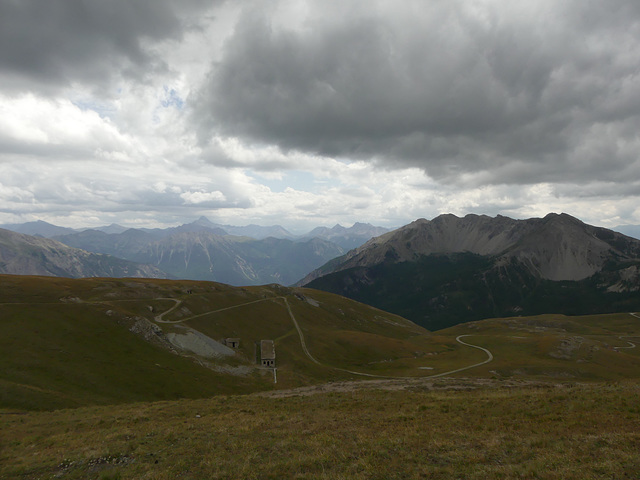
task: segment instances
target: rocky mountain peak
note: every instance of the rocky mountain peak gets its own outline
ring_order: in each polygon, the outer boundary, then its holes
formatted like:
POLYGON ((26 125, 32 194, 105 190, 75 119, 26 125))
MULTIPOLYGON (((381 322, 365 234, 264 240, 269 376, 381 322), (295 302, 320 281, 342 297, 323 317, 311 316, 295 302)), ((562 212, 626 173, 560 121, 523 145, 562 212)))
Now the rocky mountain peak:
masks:
POLYGON ((451 214, 443 214, 430 221, 422 218, 396 230, 373 239, 347 255, 344 262, 336 267, 334 271, 360 266, 368 267, 386 262, 401 262, 414 261, 422 256, 436 254, 469 253, 497 258, 500 264, 506 264, 515 259, 539 277, 551 280, 582 280, 601 270, 612 255, 618 258, 635 258, 640 255, 640 241, 606 229, 590 226, 566 213, 551 213, 540 219, 516 220, 503 216, 493 217, 471 214, 461 218, 451 214))

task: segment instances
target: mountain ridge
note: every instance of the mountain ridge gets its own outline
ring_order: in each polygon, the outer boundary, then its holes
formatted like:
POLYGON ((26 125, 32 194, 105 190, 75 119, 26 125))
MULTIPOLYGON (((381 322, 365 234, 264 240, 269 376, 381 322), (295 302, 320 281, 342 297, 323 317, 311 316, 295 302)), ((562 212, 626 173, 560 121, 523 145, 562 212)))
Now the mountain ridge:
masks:
POLYGON ((0 229, 0 273, 30 275, 58 276, 75 278, 84 277, 129 277, 168 278, 165 273, 149 265, 140 264, 109 255, 92 253, 84 250, 72 247, 51 239, 22 234, 4 229, 0 229))
POLYGON ((120 234, 108 234, 92 230, 54 238, 68 245, 98 253, 106 253, 135 262, 153 265, 173 277, 200 280, 218 281, 235 285, 253 285, 271 283, 292 284, 302 276, 331 259, 344 253, 341 247, 319 237, 301 241, 269 237, 259 240, 253 238, 219 234, 207 228, 194 231, 186 230, 173 231, 169 236, 141 230, 130 229, 120 234))
MULTIPOLYGON (((485 256, 499 255, 505 263, 512 257, 529 264, 531 269, 538 272, 541 277, 551 280, 580 280, 586 278, 602 268, 605 262, 604 257, 607 250, 622 256, 626 255, 607 243, 606 238, 618 243, 632 244, 638 240, 607 229, 588 225, 565 213, 559 214, 551 213, 542 218, 534 218, 526 220, 516 220, 499 215, 495 217, 471 214, 461 218, 451 214, 440 215, 432 220, 419 219, 396 230, 370 240, 358 248, 348 252, 340 266, 341 270, 357 266, 370 266, 386 261, 400 262, 413 260, 420 255, 459 253, 467 252, 485 256), (555 236, 556 251, 547 245, 544 252, 540 251, 549 235, 555 236), (571 246, 583 246, 580 252, 568 252, 569 242, 562 236, 573 235, 571 246), (574 256, 579 253, 583 257, 584 263, 574 256)), ((316 277, 313 272, 299 283, 306 284, 316 277)), ((640 241, 634 248, 634 257, 640 256, 640 241)))
POLYGON ((588 225, 570 215, 553 213, 541 218, 516 220, 500 216, 494 217, 471 215, 461 218, 451 215, 442 215, 432 220, 419 219, 394 231, 373 239, 362 246, 312 272, 297 284, 329 291, 402 315, 432 330, 471 320, 517 314, 529 315, 547 313, 582 314, 629 311, 640 308, 637 293, 640 289, 640 241, 604 228, 588 225))

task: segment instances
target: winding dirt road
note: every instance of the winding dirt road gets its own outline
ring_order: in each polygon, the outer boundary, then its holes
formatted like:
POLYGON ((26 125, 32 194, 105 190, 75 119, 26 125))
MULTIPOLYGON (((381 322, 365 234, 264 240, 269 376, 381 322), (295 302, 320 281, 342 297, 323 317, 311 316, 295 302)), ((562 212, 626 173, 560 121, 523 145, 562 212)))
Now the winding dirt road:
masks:
POLYGON ((277 297, 284 299, 286 307, 293 323, 298 333, 303 351, 310 360, 319 365, 336 370, 356 375, 377 378, 397 379, 410 378, 434 378, 441 377, 463 371, 483 365, 492 361, 494 357, 488 349, 462 341, 461 338, 471 336, 473 335, 461 335, 456 338, 457 342, 463 345, 482 350, 488 355, 487 359, 481 362, 477 363, 461 368, 433 375, 416 377, 409 376, 401 377, 385 376, 353 371, 323 364, 313 357, 307 348, 303 333, 291 309, 287 299, 284 297, 277 297))
POLYGON ((256 300, 232 306, 205 312, 182 319, 173 321, 163 319, 165 315, 169 314, 176 309, 182 304, 182 300, 171 298, 159 298, 155 300, 170 300, 175 302, 175 305, 155 317, 155 321, 159 323, 173 324, 182 323, 190 320, 208 315, 241 307, 265 301, 279 300, 283 300, 291 320, 298 334, 302 349, 305 355, 313 362, 318 365, 335 370, 359 376, 363 376, 372 378, 393 379, 426 378, 434 378, 446 376, 477 367, 488 363, 492 361, 494 357, 490 351, 483 347, 462 341, 461 338, 468 337, 474 335, 461 335, 456 338, 457 342, 463 345, 481 350, 487 354, 487 359, 481 362, 477 363, 457 369, 428 376, 407 376, 399 377, 378 375, 344 369, 324 364, 315 358, 310 352, 306 344, 305 338, 301 328, 294 314, 286 297, 281 296, 256 300))
POLYGON ((154 300, 167 300, 174 301, 175 305, 170 308, 157 316, 153 319, 157 322, 162 323, 177 323, 175 322, 162 320, 164 316, 170 313, 177 308, 182 304, 182 300, 177 299, 173 298, 158 298, 154 300))

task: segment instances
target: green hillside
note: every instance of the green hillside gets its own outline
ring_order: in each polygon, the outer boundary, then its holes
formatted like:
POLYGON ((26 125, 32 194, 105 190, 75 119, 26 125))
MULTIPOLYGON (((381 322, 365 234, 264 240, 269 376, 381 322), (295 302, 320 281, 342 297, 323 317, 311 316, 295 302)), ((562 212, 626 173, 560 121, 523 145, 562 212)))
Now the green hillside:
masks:
POLYGON ((238 394, 317 385, 329 382, 371 379, 406 381, 443 377, 465 377, 546 381, 607 381, 640 377, 640 318, 629 313, 575 317, 552 315, 498 319, 471 322, 431 333, 402 318, 327 292, 274 285, 241 288, 208 282, 143 279, 68 279, 45 277, 0 276, 0 351, 4 352, 0 368, 0 408, 20 410, 44 410, 89 405, 206 397, 223 394, 238 394), (257 341, 272 340, 276 351, 276 371, 257 365, 257 341), (228 338, 240 339, 237 350, 221 345, 228 338))
POLYGON ((404 319, 340 297, 322 292, 312 292, 312 299, 304 289, 293 290, 278 286, 239 288, 207 282, 130 279, 68 279, 45 277, 0 276, 0 348, 3 358, 0 368, 0 407, 24 409, 49 409, 84 405, 195 397, 283 388, 356 377, 343 369, 386 374, 399 369, 406 373, 424 375, 423 370, 404 371, 406 364, 416 360, 415 352, 424 350, 427 332, 404 319), (167 340, 172 335, 184 335, 194 331, 218 341, 231 337, 240 339, 240 347, 232 355, 215 358, 178 348, 167 340), (274 340, 277 354, 277 385, 271 370, 257 368, 255 343, 264 339, 274 340), (309 350, 322 362, 318 363, 305 354, 292 315, 296 318, 309 350), (161 323, 155 319, 165 311, 161 323), (378 367, 383 360, 385 368, 378 367))
POLYGON ((639 471, 640 415, 637 403, 640 363, 640 313, 581 316, 548 315, 488 319, 430 333, 404 319, 329 293, 274 285, 240 288, 208 282, 128 279, 68 279, 45 277, 0 276, 0 446, 0 478, 67 478, 71 479, 174 478, 533 478, 562 479, 631 478, 639 471), (239 338, 240 346, 232 355, 214 358, 177 348, 167 339, 193 331, 212 339, 239 338), (272 371, 255 366, 255 341, 273 339, 276 351, 277 384, 272 371))

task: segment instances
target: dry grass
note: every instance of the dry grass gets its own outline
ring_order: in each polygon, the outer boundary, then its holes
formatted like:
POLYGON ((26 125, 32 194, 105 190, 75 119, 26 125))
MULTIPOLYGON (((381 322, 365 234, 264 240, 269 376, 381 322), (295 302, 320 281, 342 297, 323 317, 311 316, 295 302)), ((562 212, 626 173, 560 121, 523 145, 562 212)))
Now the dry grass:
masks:
POLYGON ((21 415, 0 415, 0 478, 58 478, 79 479, 134 478, 138 479, 211 478, 370 478, 561 479, 637 478, 640 466, 640 406, 637 402, 640 387, 637 383, 580 385, 537 384, 510 388, 477 383, 462 380, 457 391, 453 382, 445 380, 401 391, 365 390, 279 398, 240 396, 111 407, 97 407, 21 415))

